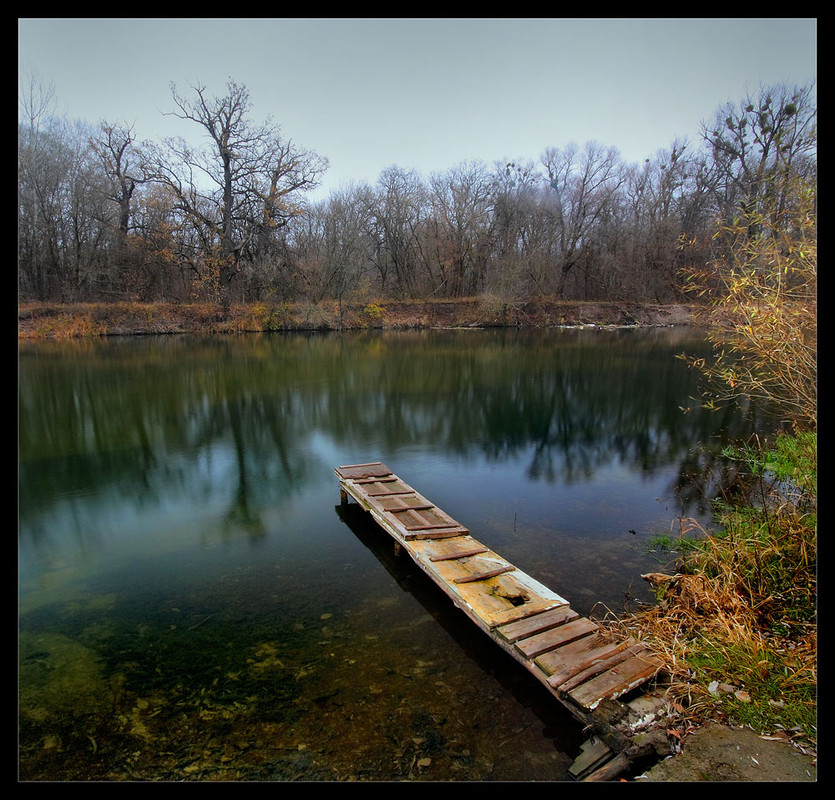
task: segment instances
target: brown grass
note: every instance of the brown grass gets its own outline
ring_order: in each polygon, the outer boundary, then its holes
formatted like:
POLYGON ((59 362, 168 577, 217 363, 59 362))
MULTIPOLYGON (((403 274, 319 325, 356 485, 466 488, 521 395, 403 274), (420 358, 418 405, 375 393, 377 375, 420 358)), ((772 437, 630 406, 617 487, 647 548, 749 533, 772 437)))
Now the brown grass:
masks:
POLYGON ((814 531, 804 522, 804 531, 792 530, 797 521, 789 510, 767 537, 752 537, 748 514, 742 525, 731 521, 721 537, 704 536, 695 552, 679 564, 680 570, 670 576, 655 572, 643 577, 655 587, 658 604, 633 616, 608 621, 609 625, 648 644, 664 661, 670 701, 684 728, 710 720, 732 719, 739 724, 748 724, 762 732, 785 732, 812 742, 816 737, 817 641, 814 531), (773 574, 788 563, 795 572, 788 578, 773 574))

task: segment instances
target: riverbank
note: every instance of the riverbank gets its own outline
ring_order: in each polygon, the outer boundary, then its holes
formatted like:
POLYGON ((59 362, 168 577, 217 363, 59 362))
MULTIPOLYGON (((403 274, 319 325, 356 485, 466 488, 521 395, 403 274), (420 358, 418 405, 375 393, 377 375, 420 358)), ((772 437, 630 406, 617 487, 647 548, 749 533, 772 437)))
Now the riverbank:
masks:
POLYGON ((550 300, 533 300, 508 303, 482 297, 454 300, 384 301, 340 304, 330 301, 317 304, 261 302, 234 306, 226 310, 212 304, 150 303, 21 303, 18 309, 19 339, 65 338, 153 334, 222 334, 298 330, 413 329, 452 327, 510 327, 541 328, 567 326, 622 327, 626 326, 649 327, 692 324, 693 308, 683 304, 660 304, 577 302, 550 300))
POLYGON ((817 782, 817 759, 814 753, 777 736, 762 736, 749 729, 710 723, 685 736, 681 753, 661 761, 645 773, 635 778, 637 782, 817 782))

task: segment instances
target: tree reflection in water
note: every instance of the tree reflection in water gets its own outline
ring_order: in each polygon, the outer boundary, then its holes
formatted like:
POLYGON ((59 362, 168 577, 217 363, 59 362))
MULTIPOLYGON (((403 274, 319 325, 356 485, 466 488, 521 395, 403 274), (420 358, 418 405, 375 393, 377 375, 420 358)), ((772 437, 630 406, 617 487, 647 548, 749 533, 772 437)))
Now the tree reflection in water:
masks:
POLYGON ((710 413, 698 405, 697 377, 676 355, 705 353, 708 347, 691 330, 653 330, 443 331, 260 335, 217 338, 165 337, 21 344, 19 363, 19 549, 21 658, 21 760, 26 776, 57 779, 190 778, 544 779, 564 777, 576 731, 516 673, 457 628, 453 609, 426 596, 410 572, 392 572, 335 513, 335 465, 381 460, 506 557, 569 599, 582 614, 599 602, 616 605, 653 562, 640 545, 679 515, 706 517, 724 445, 768 428, 766 422, 732 408, 710 413), (510 758, 500 745, 515 730, 514 744, 531 758, 510 758), (82 673, 96 681, 83 689, 63 691, 82 673))

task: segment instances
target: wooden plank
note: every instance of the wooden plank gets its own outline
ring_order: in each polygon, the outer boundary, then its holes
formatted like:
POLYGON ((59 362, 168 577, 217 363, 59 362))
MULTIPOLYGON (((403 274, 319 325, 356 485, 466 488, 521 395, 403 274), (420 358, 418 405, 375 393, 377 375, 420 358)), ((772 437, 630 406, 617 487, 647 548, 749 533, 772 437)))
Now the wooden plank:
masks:
POLYGON ((427 521, 421 524, 411 525, 404 525, 405 531, 421 531, 434 529, 451 528, 461 528, 460 524, 456 522, 429 522, 427 521))
POLYGON ((594 649, 608 644, 611 640, 606 632, 601 629, 595 633, 561 646, 558 650, 546 652, 537 656, 536 661, 540 668, 549 674, 554 674, 561 664, 576 656, 586 653, 594 649))
POLYGON ((508 565, 500 567, 478 574, 458 578, 454 579, 454 583, 459 584, 483 581, 497 576, 504 573, 516 570, 514 566, 508 564, 508 565))
POLYGON ((372 462, 365 464, 345 465, 336 468, 335 472, 340 477, 344 479, 359 479, 373 477, 384 477, 392 474, 391 470, 381 462, 372 462))
POLYGON ((422 510, 407 509, 406 511, 411 513, 412 520, 403 520, 403 525, 406 531, 415 530, 421 530, 434 528, 453 527, 461 527, 460 523, 441 510, 434 506, 430 506, 430 508, 422 510))
POLYGON ((630 648, 634 646, 635 642, 612 641, 574 654, 566 654, 557 668, 547 679, 548 684, 564 691, 569 691, 584 682, 628 658, 633 654, 630 648))
POLYGON ((469 535, 469 530, 461 525, 447 529, 418 531, 411 531, 406 534, 406 540, 415 539, 420 540, 450 538, 469 535))
POLYGON ((410 511, 424 511, 432 509, 434 506, 430 503, 416 494, 409 495, 399 495, 388 497, 384 496, 368 500, 374 503, 375 507, 385 512, 395 514, 410 511))
POLYGON ((534 658, 540 654, 596 632, 600 628, 588 618, 579 618, 565 624, 516 642, 515 647, 528 658, 534 658))
POLYGON ((580 780, 613 757, 613 752, 603 740, 598 738, 588 740, 581 745, 581 753, 569 768, 569 775, 575 780, 580 780))
MULTIPOLYGON (((437 574, 444 582, 456 585, 487 580, 511 571, 515 568, 504 559, 492 552, 479 554, 465 558, 455 559, 449 559, 434 563, 437 574)), ((487 591, 495 593, 495 587, 491 586, 487 591)), ((507 602, 506 597, 502 600, 507 602)))
POLYGON ((557 650, 547 652, 536 657, 536 663, 548 676, 548 684, 556 688, 577 674, 608 658, 614 654, 626 649, 629 645, 625 642, 617 641, 601 641, 600 637, 592 635, 576 641, 557 650))
POLYGON ((450 588, 471 611, 471 616, 488 631, 497 626, 513 621, 536 611, 543 611, 554 606, 554 601, 550 598, 524 594, 518 584, 518 573, 514 572, 496 577, 488 583, 475 583, 453 584, 450 588))
POLYGON ((639 657, 630 658, 567 693, 574 701, 586 708, 593 710, 601 700, 608 698, 615 698, 629 691, 655 674, 661 667, 661 662, 652 656, 639 657))
MULTIPOLYGON (((489 585, 490 594, 503 601, 504 607, 502 611, 494 610, 490 615, 485 615, 484 620, 490 629, 516 621, 535 613, 549 610, 559 606, 569 605, 566 600, 524 572, 516 571, 493 579, 489 585)), ((486 584, 472 584, 458 587, 463 594, 467 586, 482 587, 486 584)))
POLYGON ((426 561, 433 565, 441 562, 457 560, 491 552, 485 545, 474 539, 468 533, 451 537, 426 539, 412 539, 410 545, 415 559, 426 561))
MULTIPOLYGON (((492 629, 504 624, 517 620, 535 612, 547 610, 555 606, 555 601, 546 597, 529 597, 521 602, 514 602, 485 589, 490 584, 476 583, 456 585, 458 592, 467 603, 473 607, 475 613, 485 628, 492 633, 492 629)), ((506 578, 513 579, 518 573, 508 573, 493 580, 500 581, 506 578)))
POLYGON ((490 552, 488 547, 480 546, 466 550, 444 554, 431 556, 428 558, 432 562, 436 562, 452 560, 456 560, 473 556, 484 553, 490 552))
POLYGON ((569 692, 575 688, 602 673, 607 671, 633 657, 648 656, 649 652, 644 646, 633 646, 614 647, 608 655, 603 655, 569 677, 559 684, 549 681, 550 685, 558 685, 559 689, 569 692))
POLYGON ((344 482, 347 487, 354 491, 366 496, 379 496, 384 497, 388 495, 401 494, 417 494, 414 489, 406 484, 396 476, 392 476, 389 478, 371 478, 364 481, 352 480, 344 482))
POLYGON ((391 495, 416 494, 415 490, 406 484, 398 478, 391 481, 384 481, 376 480, 370 481, 364 484, 358 484, 354 481, 354 487, 369 497, 383 497, 391 495))
POLYGON ((497 630, 508 642, 513 643, 520 639, 529 637, 533 635, 558 626, 578 618, 580 616, 568 606, 558 608, 536 614, 498 628, 497 630))

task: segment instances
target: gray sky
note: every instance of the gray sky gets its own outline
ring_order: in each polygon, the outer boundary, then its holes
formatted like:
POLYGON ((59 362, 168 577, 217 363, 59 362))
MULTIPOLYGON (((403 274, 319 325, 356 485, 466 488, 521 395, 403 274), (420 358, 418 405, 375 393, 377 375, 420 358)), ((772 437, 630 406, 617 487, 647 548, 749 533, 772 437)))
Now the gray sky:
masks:
POLYGON ((20 76, 35 75, 55 88, 58 113, 95 123, 101 120, 134 123, 137 138, 158 140, 167 134, 194 136, 195 126, 162 115, 173 108, 170 83, 186 94, 190 83, 203 82, 213 95, 223 95, 229 77, 249 87, 255 119, 271 116, 287 138, 328 158, 331 164, 320 196, 351 181, 375 182, 381 170, 393 164, 428 175, 466 161, 537 160, 546 148, 593 140, 618 148, 626 161, 640 161, 669 146, 677 136, 696 140, 701 120, 710 118, 725 101, 737 102, 761 85, 809 83, 816 79, 816 19, 767 19, 374 19, 235 19, 24 19, 18 20, 20 76))

